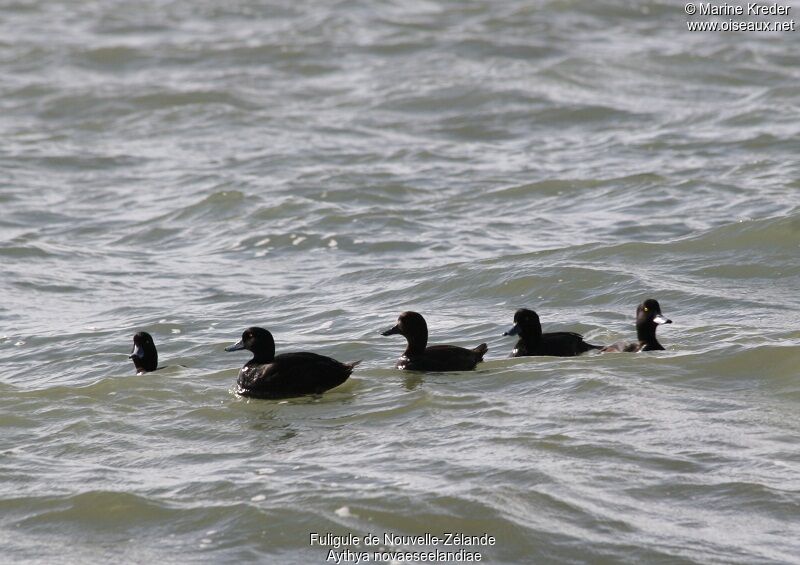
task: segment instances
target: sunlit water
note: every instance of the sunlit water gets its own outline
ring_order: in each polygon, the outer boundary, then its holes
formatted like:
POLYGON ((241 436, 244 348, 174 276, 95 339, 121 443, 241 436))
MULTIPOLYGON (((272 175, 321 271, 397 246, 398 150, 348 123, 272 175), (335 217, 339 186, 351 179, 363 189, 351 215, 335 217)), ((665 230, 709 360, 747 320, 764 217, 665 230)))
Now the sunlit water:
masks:
POLYGON ((463 546, 493 563, 575 562, 772 563, 796 561, 800 551, 800 420, 800 205, 800 46, 797 34, 688 33, 682 4, 662 2, 357 2, 19 2, 0 6, 0 542, 3 562, 325 562, 329 546, 309 546, 310 534, 491 534, 494 546, 463 546), (245 354, 223 352, 249 324, 270 328, 280 351, 311 350, 362 364, 346 384, 320 397, 279 402, 242 400, 231 392, 245 354), (535 308, 547 330, 581 331, 594 344, 634 338, 635 304, 654 296, 674 323, 659 330, 665 353, 508 360, 514 341, 502 336, 518 307, 535 308), (427 315, 432 343, 490 344, 485 363, 473 374, 407 374, 391 369, 405 343, 379 335, 407 308, 427 315), (165 369, 137 377, 127 356, 137 330, 153 333, 165 369))

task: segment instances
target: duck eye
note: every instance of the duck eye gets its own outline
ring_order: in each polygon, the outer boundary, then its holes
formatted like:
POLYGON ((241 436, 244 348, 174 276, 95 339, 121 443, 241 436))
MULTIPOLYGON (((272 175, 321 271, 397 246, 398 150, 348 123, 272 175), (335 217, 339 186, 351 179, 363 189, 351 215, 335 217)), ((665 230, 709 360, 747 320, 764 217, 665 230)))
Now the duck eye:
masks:
POLYGON ((643 308, 644 312, 648 312, 649 310, 649 308, 647 307, 645 307, 643 308))

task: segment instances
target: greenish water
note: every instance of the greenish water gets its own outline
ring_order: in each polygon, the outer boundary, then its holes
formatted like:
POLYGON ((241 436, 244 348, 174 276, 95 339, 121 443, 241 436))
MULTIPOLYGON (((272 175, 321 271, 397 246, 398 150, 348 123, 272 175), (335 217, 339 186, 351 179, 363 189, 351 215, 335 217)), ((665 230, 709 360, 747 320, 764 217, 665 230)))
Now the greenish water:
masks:
POLYGON ((797 563, 800 516, 800 382, 800 164, 797 33, 688 33, 683 5, 664 2, 360 2, 154 2, 4 2, 0 8, 0 541, 3 562, 69 563, 132 562, 326 562, 331 545, 310 545, 311 533, 364 536, 382 536, 456 533, 495 536, 494 546, 407 544, 404 549, 477 550, 490 563, 797 563), (277 402, 244 400, 231 392, 245 356, 223 352, 251 324, 270 328, 281 351, 308 350, 363 363, 346 384, 320 397, 277 402), (581 331, 594 344, 634 338, 635 305, 656 297, 673 323, 658 330, 666 351, 637 355, 507 359, 515 341, 502 335, 520 306, 538 310, 546 331, 581 331), (474 374, 408 374, 391 369, 405 344, 379 335, 407 308, 427 316, 432 343, 489 344, 486 360, 474 374), (127 356, 136 330, 153 333, 165 370, 136 377, 127 356))

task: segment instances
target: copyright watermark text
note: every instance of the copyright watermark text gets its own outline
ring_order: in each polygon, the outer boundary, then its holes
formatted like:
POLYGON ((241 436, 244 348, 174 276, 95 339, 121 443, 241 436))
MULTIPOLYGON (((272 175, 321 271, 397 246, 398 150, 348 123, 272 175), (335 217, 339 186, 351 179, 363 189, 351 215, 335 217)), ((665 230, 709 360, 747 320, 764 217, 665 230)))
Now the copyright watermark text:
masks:
POLYGON ((709 18, 705 20, 687 20, 687 27, 689 31, 760 31, 773 32, 796 31, 796 24, 794 19, 789 19, 792 15, 792 6, 786 3, 774 3, 751 2, 738 4, 715 2, 689 2, 684 5, 684 11, 686 15, 694 17, 699 16, 709 18))

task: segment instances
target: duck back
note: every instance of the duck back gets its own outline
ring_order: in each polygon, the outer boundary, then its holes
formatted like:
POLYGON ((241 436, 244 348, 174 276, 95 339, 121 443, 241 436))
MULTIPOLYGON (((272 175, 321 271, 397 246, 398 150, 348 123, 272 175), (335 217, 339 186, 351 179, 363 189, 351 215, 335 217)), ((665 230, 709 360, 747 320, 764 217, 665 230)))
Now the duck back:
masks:
POLYGON ((602 348, 585 342, 581 334, 570 332, 553 332, 551 333, 544 333, 538 343, 531 344, 522 339, 520 339, 512 352, 512 357, 527 356, 558 356, 563 357, 576 356, 591 350, 602 348))
POLYGON ((405 355, 399 359, 396 366, 400 369, 419 371, 444 372, 451 371, 465 371, 475 369, 476 365, 483 360, 483 357, 488 350, 488 346, 484 343, 473 349, 469 349, 451 345, 443 345, 429 346, 420 354, 409 356, 405 355))
POLYGON ((284 398, 315 394, 320 394, 345 382, 360 361, 352 363, 342 363, 329 357, 308 352, 278 354, 270 363, 248 362, 240 371, 238 381, 238 393, 244 396, 260 398, 284 398))

